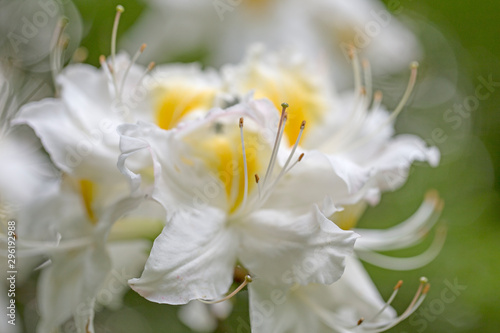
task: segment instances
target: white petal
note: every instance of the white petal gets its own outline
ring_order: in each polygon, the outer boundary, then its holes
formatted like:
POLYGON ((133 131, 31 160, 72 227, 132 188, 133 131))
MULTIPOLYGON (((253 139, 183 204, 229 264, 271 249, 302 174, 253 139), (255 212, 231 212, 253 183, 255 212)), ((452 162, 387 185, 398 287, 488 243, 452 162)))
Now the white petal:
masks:
POLYGON ((102 285, 111 267, 111 263, 108 255, 103 246, 96 245, 93 247, 75 252, 70 252, 52 256, 52 264, 42 272, 38 286, 38 291, 39 309, 41 316, 41 321, 38 326, 37 332, 50 332, 70 318, 73 313, 77 311, 79 307, 87 308, 86 305, 88 301, 94 298, 97 292, 102 285))
POLYGON ((217 318, 211 313, 208 305, 198 301, 193 300, 179 309, 178 315, 180 320, 187 326, 191 329, 198 332, 204 332, 209 333, 214 332, 217 327, 218 323, 217 318))
POLYGON ((119 155, 118 143, 119 137, 115 131, 116 125, 111 118, 105 119, 103 115, 85 120, 86 124, 79 119, 75 117, 75 112, 67 107, 62 101, 53 99, 46 99, 38 102, 28 104, 19 111, 18 118, 12 123, 17 124, 27 124, 32 127, 55 163, 60 169, 79 178, 88 179, 104 182, 111 182, 122 178, 116 167, 116 161, 119 155))
MULTIPOLYGON (((267 284, 263 281, 256 281, 249 285, 251 323, 253 332, 271 332, 278 333, 285 332, 289 333, 310 331, 315 332, 352 332, 360 318, 371 319, 381 310, 385 303, 368 275, 360 263, 350 256, 346 262, 346 269, 344 275, 335 283, 331 285, 324 285, 312 284, 305 286, 295 286, 288 290, 278 286, 267 284)), ((395 311, 389 307, 378 316, 375 321, 386 321, 396 317, 395 311)))
POLYGON ((378 155, 376 158, 368 162, 366 166, 372 168, 371 173, 377 187, 383 190, 395 190, 401 186, 407 179, 410 166, 416 161, 427 162, 434 167, 438 165, 440 157, 439 150, 435 147, 427 147, 425 142, 421 139, 412 135, 399 135, 390 141, 378 155))
POLYGON ((127 281, 141 273, 148 256, 151 245, 150 241, 146 240, 132 240, 134 241, 113 242, 109 243, 108 248, 110 255, 113 269, 107 278, 102 288, 96 296, 97 303, 115 310, 119 309, 122 304, 122 299, 124 295, 129 289, 127 281))
POLYGON ((238 257, 246 268, 255 276, 274 284, 284 283, 290 285, 296 283, 302 284, 315 283, 329 284, 339 279, 344 270, 344 258, 351 254, 357 235, 351 231, 343 231, 321 213, 317 206, 314 206, 309 213, 299 216, 282 212, 269 210, 263 210, 253 213, 243 222, 237 225, 240 236, 240 247, 238 257))
POLYGON ((233 269, 236 262, 236 237, 224 227, 226 215, 217 209, 207 209, 203 211, 194 211, 178 212, 169 222, 155 241, 141 278, 129 280, 130 286, 141 295, 149 300, 160 303, 177 304, 185 304, 194 299, 214 299, 225 293, 233 282, 233 269))

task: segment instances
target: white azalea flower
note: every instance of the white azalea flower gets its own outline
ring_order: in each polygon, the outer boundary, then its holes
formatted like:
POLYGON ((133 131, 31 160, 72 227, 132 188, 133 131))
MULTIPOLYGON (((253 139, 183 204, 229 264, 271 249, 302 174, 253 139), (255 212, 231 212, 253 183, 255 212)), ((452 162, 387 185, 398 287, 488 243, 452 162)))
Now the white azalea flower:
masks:
MULTIPOLYGON (((433 167, 439 163, 439 151, 434 147, 428 148, 423 140, 413 135, 394 135, 393 122, 407 102, 416 79, 416 67, 413 67, 408 87, 396 109, 390 113, 381 106, 381 92, 372 93, 370 65, 365 61, 362 67, 357 58, 356 52, 352 49, 351 54, 355 79, 354 95, 340 96, 336 94, 327 73, 321 72, 321 68, 310 66, 301 55, 286 53, 264 53, 262 47, 256 46, 242 64, 236 66, 228 65, 223 70, 227 89, 241 98, 251 91, 258 98, 269 98, 275 106, 285 101, 290 104, 289 113, 289 120, 291 124, 306 120, 308 124, 308 129, 299 145, 305 150, 318 150, 326 154, 330 160, 341 158, 351 161, 355 167, 366 171, 370 175, 363 192, 357 192, 357 196, 343 197, 340 204, 353 204, 364 198, 374 205, 378 200, 382 191, 396 189, 406 181, 408 170, 414 161, 428 161, 433 167)), ((297 132, 296 127, 292 126, 284 132, 285 142, 292 144, 297 132)))
POLYGON ((360 48, 382 73, 392 72, 404 68, 408 62, 419 56, 419 47, 415 37, 377 0, 359 0, 346 2, 341 0, 316 0, 307 2, 296 0, 240 1, 182 1, 176 0, 158 1, 150 0, 150 6, 125 38, 125 48, 132 49, 138 43, 144 42, 152 46, 152 50, 144 60, 166 60, 166 61, 195 54, 207 54, 209 64, 219 66, 240 60, 251 43, 260 42, 271 48, 275 47, 296 49, 315 60, 321 55, 332 62, 335 73, 342 75, 349 74, 343 70, 347 46, 352 44, 360 48), (163 33, 151 33, 159 30, 163 33))
MULTIPOLYGON (((415 161, 428 161, 433 167, 439 163, 439 151, 434 147, 428 148, 420 138, 410 135, 394 135, 393 123, 409 98, 416 79, 416 65, 412 65, 409 83, 400 103, 391 114, 381 106, 382 98, 381 92, 372 92, 370 65, 366 62, 360 63, 353 48, 350 53, 354 74, 355 89, 354 94, 336 95, 333 89, 333 85, 320 69, 310 66, 298 55, 287 53, 266 55, 261 47, 257 47, 241 65, 223 68, 227 89, 242 98, 251 91, 258 98, 268 98, 276 105, 284 101, 290 101, 289 120, 304 119, 308 120, 308 131, 299 145, 302 152, 318 150, 326 154, 330 160, 339 158, 351 161, 358 168, 369 173, 363 189, 350 196, 337 197, 337 202, 343 206, 343 210, 335 212, 330 218, 345 231, 353 228, 368 204, 377 204, 383 191, 398 189, 406 180, 411 164, 415 161)), ((256 292, 251 294, 252 329, 263 332, 271 331, 278 332, 311 330, 320 332, 377 331, 388 329, 410 315, 419 306, 413 302, 399 318, 393 311, 375 315, 379 309, 386 308, 381 301, 373 302, 378 292, 354 256, 346 265, 353 265, 349 273, 331 286, 311 285, 296 288, 288 292, 277 289, 282 295, 289 295, 271 315, 262 314, 262 302, 267 304, 275 288, 272 284, 261 282, 250 285, 256 292), (358 281, 365 280, 360 286, 361 294, 353 286, 346 285, 347 281, 358 281), (371 319, 357 325, 359 318, 371 319)), ((439 228, 431 248, 420 255, 412 258, 396 258, 383 255, 377 251, 402 249, 417 244, 436 223, 442 204, 437 194, 431 192, 420 208, 412 217, 391 229, 374 231, 362 229, 353 229, 361 235, 360 242, 355 244, 355 253, 359 258, 388 269, 415 269, 427 264, 439 253, 444 241, 444 232, 439 228)), ((285 131, 284 137, 293 137, 295 133, 285 131)))
POLYGON ((164 131, 151 124, 125 125, 120 126, 122 154, 120 164, 123 172, 130 176, 134 189, 139 187, 141 177, 127 168, 127 162, 135 153, 147 150, 151 155, 155 171, 155 187, 152 197, 164 206, 167 212, 167 225, 155 242, 142 276, 129 282, 132 288, 149 300, 161 303, 183 304, 195 299, 214 299, 225 293, 232 283, 234 266, 238 260, 256 278, 279 284, 333 283, 342 275, 343 258, 348 255, 356 237, 354 233, 341 230, 324 216, 335 211, 330 198, 343 193, 347 195, 354 187, 349 176, 335 174, 331 163, 320 154, 297 155, 294 148, 285 152, 279 148, 286 121, 285 111, 280 119, 275 109, 267 101, 254 101, 247 104, 237 105, 225 111, 215 110, 205 119, 186 124, 170 131, 164 131), (279 123, 274 149, 269 135, 275 123, 279 123), (306 271, 300 268, 307 259, 314 261, 316 268, 306 271))

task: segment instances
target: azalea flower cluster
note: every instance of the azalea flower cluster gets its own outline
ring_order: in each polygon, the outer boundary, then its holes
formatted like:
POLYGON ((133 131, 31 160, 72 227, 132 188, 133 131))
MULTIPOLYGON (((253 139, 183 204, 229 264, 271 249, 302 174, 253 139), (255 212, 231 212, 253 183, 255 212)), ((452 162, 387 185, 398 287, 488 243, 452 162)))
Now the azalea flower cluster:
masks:
POLYGON ((56 75, 57 96, 24 105, 10 122, 12 128, 32 129, 45 152, 35 151, 55 166, 50 175, 29 183, 43 189, 38 195, 20 200, 22 208, 16 211, 18 252, 30 267, 41 270, 38 285, 39 332, 52 332, 72 318, 79 331, 92 333, 95 306, 117 307, 126 288, 116 286, 116 279, 124 281, 141 296, 153 302, 185 306, 179 316, 194 329, 208 330, 229 314, 233 295, 248 287, 252 332, 381 332, 394 326, 416 311, 429 289, 428 280, 421 278, 415 297, 399 317, 390 305, 402 284, 398 282, 392 295, 384 301, 358 259, 390 269, 415 269, 433 260, 444 242, 444 229, 438 228, 429 250, 414 258, 392 258, 378 252, 405 248, 419 243, 437 222, 443 203, 437 194, 429 191, 419 209, 400 225, 384 230, 357 229, 355 224, 368 205, 377 205, 383 192, 397 189, 407 180, 409 168, 415 160, 437 166, 440 152, 414 135, 395 135, 393 123, 408 101, 416 81, 418 64, 411 63, 408 84, 399 104, 391 112, 384 107, 382 93, 372 88, 370 63, 360 60, 354 45, 347 50, 354 75, 354 89, 349 93, 337 94, 330 73, 297 52, 271 52, 261 45, 254 45, 240 63, 223 65, 220 70, 203 69, 197 64, 172 64, 144 67, 135 63, 147 48, 143 44, 133 57, 115 51, 117 24, 123 8, 119 7, 115 22, 111 57, 100 59, 101 68, 83 64, 70 64, 56 75))

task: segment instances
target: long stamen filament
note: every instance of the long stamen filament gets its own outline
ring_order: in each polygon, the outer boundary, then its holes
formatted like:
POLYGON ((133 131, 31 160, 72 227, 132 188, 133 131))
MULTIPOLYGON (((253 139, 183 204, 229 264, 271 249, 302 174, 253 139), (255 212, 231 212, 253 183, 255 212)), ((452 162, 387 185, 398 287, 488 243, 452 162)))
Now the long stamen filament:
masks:
POLYGON ((233 297, 247 285, 247 284, 252 282, 252 278, 250 275, 246 275, 244 280, 233 292, 219 300, 207 300, 199 299, 200 302, 207 304, 214 304, 222 302, 228 300, 233 297))
MULTIPOLYGON (((281 171, 276 179, 270 187, 274 187, 277 183, 283 176, 285 174, 292 168, 288 169, 287 170, 288 165, 289 165, 292 158, 293 157, 298 146, 303 132, 305 128, 306 121, 302 121, 300 128, 300 131, 293 147, 290 154, 281 171)), ((304 154, 301 154, 298 159, 292 166, 299 162, 302 158, 304 154)))
POLYGON ((115 92, 116 95, 119 99, 119 92, 118 85, 115 72, 116 66, 116 48, 117 32, 121 14, 124 12, 124 7, 120 5, 119 4, 116 8, 116 13, 115 17, 112 31, 111 48, 111 56, 112 60, 110 65, 108 64, 110 71, 112 75, 115 92))
POLYGON ((120 5, 119 4, 116 8, 116 13, 112 31, 111 49, 112 63, 113 67, 115 67, 116 46, 117 34, 118 27, 120 19, 121 14, 124 12, 124 7, 120 5))
POLYGON ((241 207, 245 207, 246 202, 248 194, 248 169, 246 155, 244 140, 243 130, 243 126, 244 122, 243 118, 240 118, 239 121, 240 135, 241 139, 242 151, 243 160, 244 172, 244 194, 242 202, 241 207))
POLYGON ((288 108, 288 104, 286 103, 282 103, 281 106, 282 106, 282 110, 280 119, 278 127, 277 135, 275 141, 271 155, 270 161, 268 165, 264 179, 263 185, 264 187, 267 182, 268 178, 272 172, 276 158, 279 148, 279 144, 280 144, 284 129, 286 123, 287 117, 286 109, 288 108))
POLYGON ((379 126, 371 132, 348 146, 344 147, 344 150, 352 150, 357 148, 364 144, 371 139, 383 128, 392 122, 399 114, 407 103, 410 96, 414 88, 416 81, 418 69, 418 62, 413 62, 410 67, 411 68, 411 72, 408 84, 404 94, 400 101, 398 105, 388 118, 379 126))
POLYGON ((429 290, 430 286, 427 278, 423 277, 420 280, 420 284, 414 297, 404 312, 400 315, 394 319, 388 322, 377 323, 373 321, 391 304, 402 284, 402 281, 399 281, 395 287, 393 293, 389 299, 378 313, 369 320, 362 318, 358 321, 356 326, 350 328, 361 327, 363 330, 363 332, 382 332, 387 330, 395 326, 415 312, 417 308, 421 305, 425 298, 429 290))
POLYGON ((370 101, 372 100, 372 84, 371 67, 369 61, 365 59, 362 62, 363 71, 364 75, 364 84, 366 88, 366 100, 367 102, 365 107, 368 109, 370 105, 370 101))
POLYGON ((125 82, 129 72, 140 56, 144 51, 146 47, 146 44, 142 44, 140 48, 139 48, 130 62, 123 75, 119 89, 118 94, 120 96, 120 98, 123 93, 125 82))

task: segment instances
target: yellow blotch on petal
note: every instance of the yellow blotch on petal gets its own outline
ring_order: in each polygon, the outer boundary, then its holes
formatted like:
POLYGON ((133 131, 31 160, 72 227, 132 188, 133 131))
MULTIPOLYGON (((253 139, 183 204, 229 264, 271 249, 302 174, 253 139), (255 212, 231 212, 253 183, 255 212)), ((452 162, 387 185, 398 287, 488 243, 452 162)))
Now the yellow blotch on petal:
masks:
POLYGON ((367 205, 364 201, 356 204, 344 206, 344 210, 339 212, 334 213, 334 214, 331 218, 337 225, 339 227, 344 230, 349 230, 354 228, 362 215, 366 209, 367 205))
POLYGON ((86 212, 89 219, 93 224, 97 224, 97 219, 93 210, 92 206, 95 195, 95 185, 91 180, 81 179, 79 182, 81 196, 84 207, 86 212))
MULTIPOLYGON (((203 140, 192 140, 186 139, 193 149, 196 155, 202 159, 210 171, 209 172, 217 177, 221 182, 223 186, 227 200, 227 208, 229 213, 235 212, 242 202, 244 197, 245 177, 242 148, 239 130, 237 123, 235 123, 234 128, 226 128, 220 133, 214 131, 203 137, 203 140)), ((256 188, 254 176, 262 167, 262 162, 265 162, 268 155, 263 156, 258 144, 258 135, 250 131, 245 131, 244 135, 247 165, 247 173, 248 189, 249 193, 256 188)))
MULTIPOLYGON (((255 98, 266 98, 272 101, 277 110, 281 112, 281 104, 285 102, 290 106, 287 110, 288 118, 284 133, 289 146, 293 145, 300 131, 302 121, 306 121, 309 129, 320 123, 324 117, 327 104, 320 90, 307 79, 302 72, 284 68, 279 69, 278 76, 274 73, 267 74, 255 67, 248 76, 244 83, 244 90, 255 90, 254 94, 255 98)), ((307 129, 303 134, 303 138, 307 136, 307 129)))
POLYGON ((173 84, 166 86, 162 86, 156 89, 155 95, 156 105, 156 121, 158 126, 163 129, 170 129, 176 126, 181 121, 183 117, 196 110, 208 110, 212 107, 215 96, 215 91, 216 90, 204 87, 192 87, 185 83, 180 82, 179 84, 173 84))

